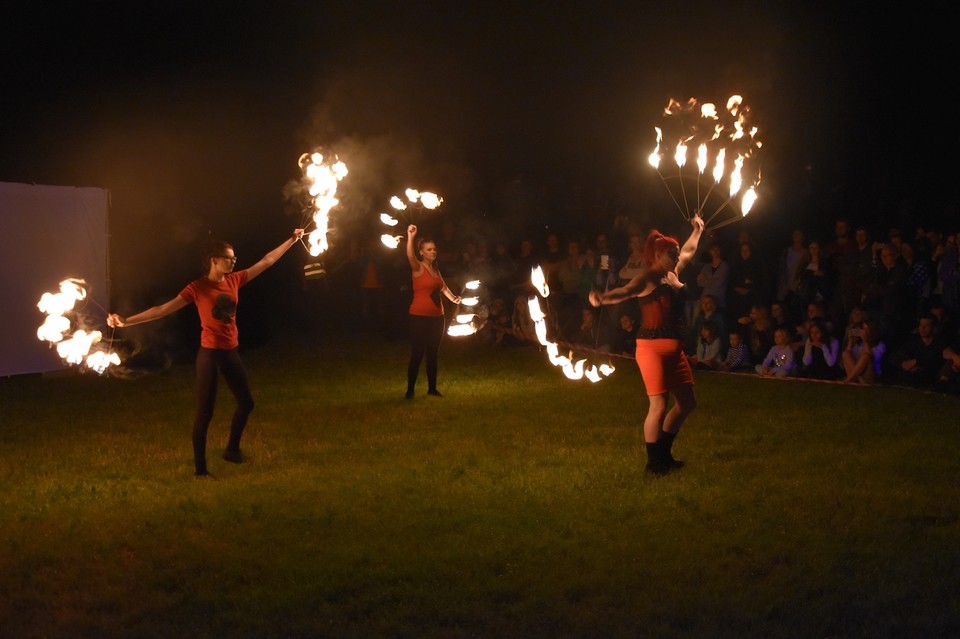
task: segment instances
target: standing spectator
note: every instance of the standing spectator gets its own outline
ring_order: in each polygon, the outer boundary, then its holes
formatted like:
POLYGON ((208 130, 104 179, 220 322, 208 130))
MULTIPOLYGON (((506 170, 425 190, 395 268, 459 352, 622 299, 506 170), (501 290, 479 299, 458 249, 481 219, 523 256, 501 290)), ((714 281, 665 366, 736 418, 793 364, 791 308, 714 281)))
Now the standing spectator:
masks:
POLYGON ((644 246, 644 242, 642 236, 638 233, 631 233, 628 238, 628 252, 624 257, 619 260, 622 265, 618 272, 618 286, 624 285, 643 272, 644 246))
POLYGON ((788 330, 782 327, 774 330, 774 343, 767 352, 762 362, 756 366, 756 372, 763 376, 786 377, 794 374, 795 364, 795 354, 790 342, 790 334, 788 330))
POLYGON ((934 255, 936 262, 936 270, 937 286, 940 290, 940 297, 945 308, 954 315, 960 312, 960 251, 958 251, 957 234, 946 234, 944 238, 942 244, 934 249, 934 255))
POLYGON ((761 296, 763 289, 763 269, 758 257, 755 255, 752 244, 748 242, 739 244, 739 256, 730 263, 730 277, 727 290, 727 302, 731 316, 740 317, 748 314, 752 305, 763 300, 761 296))
POLYGON ((526 302, 526 296, 531 286, 531 272, 534 267, 538 266, 540 262, 539 257, 535 251, 534 243, 532 239, 526 237, 520 240, 518 254, 514 262, 515 267, 511 279, 511 287, 514 295, 523 295, 526 302))
POLYGON ((918 319, 916 331, 910 335, 900 347, 890 354, 890 376, 894 381, 918 388, 932 388, 936 382, 944 363, 944 350, 947 346, 935 333, 936 317, 926 312, 918 319))
POLYGON ((810 302, 819 301, 829 308, 832 298, 832 285, 835 277, 830 271, 830 262, 822 254, 821 246, 819 241, 813 240, 808 244, 806 257, 797 268, 792 297, 795 301, 789 304, 797 309, 804 309, 810 302))
POLYGON ((561 247, 561 242, 559 234, 555 231, 549 231, 546 236, 545 241, 545 247, 540 262, 546 281, 551 290, 560 290, 561 286, 558 277, 560 267, 567 255, 561 247))
POLYGON ((581 310, 583 306, 580 297, 580 288, 585 268, 585 260, 580 250, 580 243, 576 240, 568 240, 567 245, 567 251, 565 259, 556 266, 555 274, 556 290, 551 285, 551 295, 556 301, 560 331, 565 338, 569 338, 571 334, 581 322, 581 310))
POLYGON ((799 376, 807 378, 829 380, 839 379, 841 371, 838 364, 840 345, 839 341, 830 334, 825 323, 820 320, 816 320, 808 327, 808 336, 804 343, 799 376))
POLYGON ((729 317, 738 317, 727 313, 727 291, 730 274, 730 264, 723 258, 722 249, 719 243, 715 242, 709 248, 710 260, 702 266, 696 280, 702 291, 701 296, 708 295, 713 297, 717 310, 729 317))
POLYGON ((880 247, 880 261, 869 284, 865 287, 863 295, 864 307, 870 319, 878 323, 879 333, 876 337, 893 348, 897 347, 913 321, 917 310, 910 305, 905 269, 902 263, 898 261, 895 248, 888 244, 880 247))
POLYGON ((913 244, 909 242, 900 242, 900 257, 906 269, 906 282, 910 300, 910 304, 917 314, 926 308, 929 302, 932 285, 932 270, 929 262, 916 256, 913 244))
POLYGON ((787 301, 794 290, 799 267, 810 260, 807 247, 805 233, 799 229, 793 229, 791 236, 791 244, 782 249, 779 259, 776 298, 782 300, 787 301))
POLYGON ((856 247, 850 234, 848 222, 844 219, 838 219, 835 224, 835 238, 826 248, 826 257, 829 262, 829 271, 835 279, 831 287, 833 294, 832 298, 831 317, 835 324, 842 323, 849 314, 852 307, 862 302, 860 289, 857 284, 857 254, 856 247))

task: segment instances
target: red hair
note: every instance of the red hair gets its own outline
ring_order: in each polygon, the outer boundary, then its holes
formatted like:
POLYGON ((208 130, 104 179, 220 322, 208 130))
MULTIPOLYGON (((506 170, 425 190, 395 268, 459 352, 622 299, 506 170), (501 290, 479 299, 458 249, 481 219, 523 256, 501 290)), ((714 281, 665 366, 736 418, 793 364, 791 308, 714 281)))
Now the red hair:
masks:
POLYGON ((656 252, 668 250, 670 248, 675 248, 679 249, 679 243, 675 238, 664 235, 655 229, 650 231, 645 243, 643 262, 648 267, 652 266, 654 262, 656 252))

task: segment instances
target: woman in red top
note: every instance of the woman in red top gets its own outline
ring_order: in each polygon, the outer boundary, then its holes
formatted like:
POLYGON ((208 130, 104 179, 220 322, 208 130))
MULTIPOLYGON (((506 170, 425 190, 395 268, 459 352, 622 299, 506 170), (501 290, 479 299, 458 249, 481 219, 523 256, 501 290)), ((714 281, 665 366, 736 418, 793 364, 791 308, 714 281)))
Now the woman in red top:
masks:
POLYGON ((203 259, 206 275, 190 283, 175 297, 164 303, 127 317, 109 313, 107 321, 111 327, 124 327, 156 320, 171 314, 192 303, 196 305, 201 323, 200 347, 196 359, 197 383, 197 410, 193 427, 193 441, 196 477, 209 477, 206 461, 206 441, 208 428, 213 415, 218 383, 218 372, 222 374, 236 401, 236 408, 232 418, 229 440, 222 458, 233 463, 241 463, 247 459, 240 449, 240 439, 254 404, 245 369, 238 353, 238 332, 235 320, 239 289, 269 268, 303 235, 303 229, 296 229, 290 237, 248 269, 233 272, 237 259, 232 245, 222 241, 211 241, 203 259))
POLYGON ((660 477, 683 464, 672 457, 672 443, 684 421, 696 407, 692 372, 683 350, 684 328, 683 321, 684 291, 678 274, 693 260, 705 224, 698 214, 691 219, 692 232, 681 249, 677 240, 652 230, 646 240, 642 272, 620 287, 604 293, 596 291, 590 292, 590 302, 595 306, 618 303, 626 299, 638 298, 641 320, 637 333, 636 357, 650 402, 644 425, 644 436, 648 458, 647 471, 660 477), (675 404, 667 411, 668 393, 674 394, 675 404))
POLYGON ((417 227, 412 224, 407 228, 408 236, 406 254, 412 273, 413 298, 409 309, 410 321, 411 353, 408 367, 406 399, 412 399, 421 361, 426 355, 426 369, 428 381, 428 394, 438 397, 442 396, 437 387, 438 353, 444 329, 444 311, 441 298, 441 293, 453 303, 459 303, 461 299, 448 288, 435 264, 437 253, 437 245, 433 240, 425 238, 416 242, 417 227))

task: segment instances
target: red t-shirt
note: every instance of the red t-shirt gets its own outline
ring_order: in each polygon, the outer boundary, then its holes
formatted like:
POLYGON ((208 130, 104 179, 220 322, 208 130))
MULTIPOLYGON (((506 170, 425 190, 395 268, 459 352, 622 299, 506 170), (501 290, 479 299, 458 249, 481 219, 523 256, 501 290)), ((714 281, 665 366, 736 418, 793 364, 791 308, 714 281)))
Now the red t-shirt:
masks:
POLYGON ((422 316, 443 316, 444 312, 441 299, 441 290, 443 286, 442 278, 433 276, 426 268, 422 268, 419 276, 412 277, 413 298, 409 310, 409 315, 422 316))
POLYGON ((228 350, 238 347, 238 331, 235 319, 239 299, 238 290, 248 282, 248 270, 243 270, 226 274, 221 282, 212 282, 206 277, 199 278, 186 286, 178 295, 188 302, 196 304, 201 323, 201 346, 209 349, 228 350))

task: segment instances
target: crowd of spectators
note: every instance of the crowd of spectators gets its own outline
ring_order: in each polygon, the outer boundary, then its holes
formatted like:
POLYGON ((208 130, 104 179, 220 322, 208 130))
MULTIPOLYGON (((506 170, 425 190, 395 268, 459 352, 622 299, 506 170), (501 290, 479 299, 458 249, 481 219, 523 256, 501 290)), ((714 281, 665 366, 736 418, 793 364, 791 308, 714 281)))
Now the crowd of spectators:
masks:
MULTIPOLYGON (((813 237, 795 228, 780 248, 759 243, 745 230, 728 239, 709 232, 702 239, 696 263, 684 275, 687 293, 688 354, 695 368, 863 384, 900 384, 952 393, 960 393, 960 268, 956 233, 917 228, 908 236, 892 228, 881 238, 872 238, 869 229, 838 218, 828 237, 813 237)), ((447 223, 438 239, 438 265, 452 289, 467 279, 481 279, 489 318, 479 337, 499 345, 535 344, 525 302, 533 294, 529 270, 539 264, 552 293, 546 301, 552 318, 551 337, 557 341, 623 357, 632 357, 637 318, 637 304, 628 302, 596 310, 587 302, 590 289, 606 289, 625 283, 640 270, 646 230, 633 223, 590 235, 548 232, 542 237, 500 238, 494 233, 460 237, 454 224, 447 223)), ((363 281, 370 282, 370 273, 362 270, 363 281)), ((389 270, 389 255, 382 268, 389 270)))

